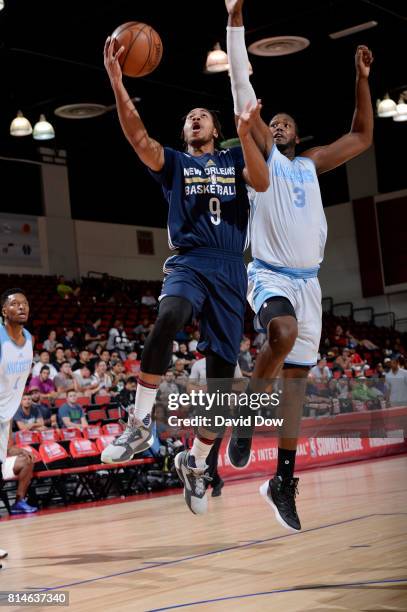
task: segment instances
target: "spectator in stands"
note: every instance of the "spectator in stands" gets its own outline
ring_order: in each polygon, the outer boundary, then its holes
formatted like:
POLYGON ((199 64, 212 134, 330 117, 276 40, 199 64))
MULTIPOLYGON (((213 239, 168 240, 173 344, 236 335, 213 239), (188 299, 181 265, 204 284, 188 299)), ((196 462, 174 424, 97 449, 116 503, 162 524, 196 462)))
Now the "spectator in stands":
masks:
POLYGON ((263 332, 258 332, 253 342, 253 346, 258 352, 262 347, 267 338, 267 335, 263 332))
POLYGON ((112 385, 112 381, 107 371, 107 365, 105 361, 101 360, 96 364, 94 374, 92 377, 92 383, 97 382, 97 387, 95 392, 102 394, 109 394, 109 391, 112 385))
POLYGON ((48 335, 47 339, 43 342, 43 348, 49 352, 49 353, 53 353, 55 351, 57 343, 56 332, 55 330, 51 330, 48 335))
POLYGON ((63 347, 66 349, 76 350, 77 349, 77 345, 75 337, 75 333, 74 330, 70 329, 66 331, 65 335, 62 340, 63 347))
POLYGON ((136 357, 138 357, 137 352, 133 351, 129 353, 129 354, 124 362, 125 373, 133 376, 137 376, 139 374, 140 370, 140 360, 136 357))
POLYGON ((50 372, 49 377, 52 381, 58 373, 56 369, 50 362, 50 353, 46 350, 42 350, 39 356, 39 360, 34 366, 32 370, 32 376, 34 377, 39 376, 41 369, 43 365, 48 365, 50 372))
POLYGON ((43 418, 40 411, 32 405, 32 396, 28 393, 24 393, 20 405, 13 418, 15 424, 20 431, 28 430, 31 431, 37 431, 46 429, 43 418))
POLYGON ((75 363, 76 363, 76 359, 73 356, 72 350, 69 348, 68 348, 64 350, 64 359, 65 361, 69 361, 71 365, 72 368, 75 363))
POLYGON ((127 380, 123 389, 119 393, 114 400, 128 413, 128 408, 134 406, 137 387, 137 379, 133 376, 129 376, 127 380))
POLYGON ((61 275, 58 279, 58 283, 56 289, 59 296, 63 299, 69 299, 73 297, 78 297, 80 292, 80 287, 76 287, 75 289, 71 286, 66 283, 65 277, 61 275))
POLYGON ((332 339, 332 344, 338 346, 342 346, 346 345, 347 341, 345 336, 344 331, 341 325, 337 325, 333 336, 332 339))
POLYGON ((65 361, 61 366, 59 374, 55 377, 54 382, 56 388, 57 394, 63 394, 67 393, 72 390, 77 391, 78 389, 78 385, 76 380, 73 374, 71 366, 69 362, 65 361))
POLYGON ((47 427, 57 427, 56 415, 52 413, 48 405, 41 402, 41 395, 39 389, 35 388, 31 388, 30 393, 32 401, 32 407, 38 409, 44 421, 44 425, 47 427))
POLYGON ((48 399, 54 399, 57 395, 54 381, 50 377, 50 367, 47 365, 43 365, 41 369, 39 376, 33 377, 32 378, 29 385, 29 390, 38 389, 41 395, 41 400, 48 399))
POLYGON ((55 352, 52 358, 52 365, 59 371, 62 364, 66 360, 63 348, 59 347, 57 348, 56 348, 55 352))
POLYGON ((342 349, 342 354, 335 359, 333 371, 339 371, 343 374, 346 370, 350 370, 351 368, 352 363, 349 348, 346 347, 342 349))
POLYGON ((89 351, 93 352, 98 344, 105 346, 106 342, 104 334, 100 333, 98 329, 101 323, 101 319, 98 319, 93 322, 89 321, 85 326, 85 339, 86 347, 89 351))
POLYGON ((115 320, 113 327, 109 330, 107 344, 106 346, 107 350, 111 351, 115 349, 120 351, 120 357, 126 359, 126 354, 131 348, 131 344, 129 339, 120 320, 115 320))
POLYGON ((352 381, 352 400, 367 403, 367 408, 369 405, 369 401, 377 399, 377 393, 371 389, 368 385, 365 376, 359 376, 358 378, 352 381))
POLYGON ((359 340, 353 336, 351 332, 348 330, 345 335, 346 335, 347 345, 349 348, 354 349, 359 345, 359 340))
POLYGON ((124 371, 124 366, 122 360, 118 359, 111 362, 111 367, 109 373, 112 381, 112 385, 111 389, 116 392, 120 391, 124 387, 124 383, 126 378, 124 371))
POLYGON ((390 371, 385 374, 385 379, 390 391, 389 400, 391 406, 407 406, 407 371, 400 368, 398 359, 391 359, 390 366, 390 371))
POLYGON ((77 391, 85 395, 90 395, 94 393, 98 386, 97 382, 92 380, 91 373, 90 369, 86 366, 81 367, 83 368, 74 371, 73 375, 77 383, 77 391))
POLYGON ((185 368, 185 364, 183 359, 177 359, 172 370, 174 377, 176 383, 180 389, 181 393, 185 390, 188 380, 189 375, 185 368))
POLYGON ((357 353, 355 349, 351 349, 351 364, 352 362, 351 368, 353 372, 354 376, 361 374, 363 375, 365 371, 369 369, 369 367, 366 361, 357 353))
POLYGON ((78 361, 77 360, 72 368, 73 371, 75 371, 82 368, 82 367, 86 366, 91 368, 91 364, 90 363, 91 359, 88 349, 83 349, 85 350, 80 351, 78 361))
POLYGON ((310 377, 307 385, 304 410, 306 416, 313 417, 324 416, 331 413, 332 407, 332 400, 328 389, 319 389, 317 381, 310 377))
POLYGON ((153 307, 157 304, 157 300, 153 295, 151 290, 147 289, 144 293, 141 298, 141 304, 149 307, 153 307))
POLYGON ((192 339, 189 341, 188 346, 188 351, 191 353, 195 353, 197 350, 197 346, 200 339, 200 332, 199 330, 195 330, 192 335, 192 339))
POLYGON ((61 428, 70 428, 72 427, 81 429, 88 427, 88 424, 82 408, 77 402, 77 392, 72 390, 67 393, 67 402, 60 407, 58 413, 58 421, 61 428))
POLYGON ((37 508, 28 504, 26 497, 33 475, 34 459, 33 455, 25 449, 14 445, 10 425, 10 432, 7 451, 7 457, 5 462, 2 467, 3 477, 5 480, 10 478, 17 477, 18 481, 15 503, 12 505, 10 510, 11 514, 26 514, 37 512, 37 508))
POLYGON ((384 375, 391 371, 391 359, 390 357, 386 357, 383 362, 384 375))
POLYGON ((240 344, 240 352, 238 358, 238 363, 241 369, 242 375, 247 378, 251 378, 254 367, 253 359, 250 350, 250 340, 244 336, 240 344))
POLYGON ((134 333, 137 337, 141 334, 147 334, 149 331, 149 325, 150 323, 149 318, 144 318, 141 323, 137 325, 134 329, 134 333))
POLYGON ((317 364, 310 369, 309 376, 313 380, 318 383, 327 383, 330 379, 332 375, 330 370, 327 366, 327 363, 325 357, 323 357, 318 360, 317 364))
POLYGON ((179 344, 179 349, 177 353, 176 352, 176 357, 179 359, 183 359, 185 367, 188 368, 195 361, 195 357, 193 353, 189 352, 188 349, 187 344, 183 342, 182 342, 180 343, 179 344))
POLYGON ((173 393, 179 394, 180 390, 175 381, 174 371, 168 370, 165 374, 162 381, 159 386, 159 389, 157 395, 157 400, 165 404, 169 403, 168 402, 168 396, 173 393))

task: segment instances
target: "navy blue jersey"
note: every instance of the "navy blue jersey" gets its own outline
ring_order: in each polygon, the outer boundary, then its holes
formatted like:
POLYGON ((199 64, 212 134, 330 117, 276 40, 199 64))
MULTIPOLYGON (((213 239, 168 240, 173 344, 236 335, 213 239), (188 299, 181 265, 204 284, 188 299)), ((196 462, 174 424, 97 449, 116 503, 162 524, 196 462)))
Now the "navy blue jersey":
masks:
POLYGON ((169 204, 168 221, 169 245, 171 249, 200 247, 219 248, 241 254, 248 245, 248 227, 249 205, 246 187, 242 174, 244 166, 243 150, 238 147, 196 157, 180 151, 165 147, 164 151, 165 161, 163 169, 159 172, 150 171, 153 177, 162 185, 164 194, 169 204))

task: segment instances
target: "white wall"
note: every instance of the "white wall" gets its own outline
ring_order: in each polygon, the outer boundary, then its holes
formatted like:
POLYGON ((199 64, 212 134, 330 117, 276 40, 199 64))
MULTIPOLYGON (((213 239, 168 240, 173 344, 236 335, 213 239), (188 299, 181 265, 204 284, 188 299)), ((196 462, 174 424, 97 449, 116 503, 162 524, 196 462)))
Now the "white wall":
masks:
POLYGON ((47 239, 47 226, 45 217, 38 217, 38 235, 40 244, 41 260, 41 265, 34 267, 25 266, 23 267, 18 266, 2 265, 1 256, 0 257, 0 274, 22 274, 45 275, 49 274, 48 246, 47 239))
POLYGON ((351 203, 346 203, 325 208, 328 225, 328 238, 325 253, 319 276, 323 295, 331 297, 337 302, 352 301, 355 307, 372 306, 376 313, 390 311, 395 312, 396 318, 407 317, 407 293, 395 295, 386 295, 367 298, 362 298, 362 293, 355 228, 351 203))
POLYGON ((80 276, 86 276, 89 271, 106 272, 111 275, 127 278, 146 280, 161 280, 163 275, 162 267, 166 258, 171 255, 168 245, 166 229, 129 226, 125 225, 82 221, 75 221, 75 228, 80 276), (138 255, 137 230, 153 231, 155 255, 138 255))

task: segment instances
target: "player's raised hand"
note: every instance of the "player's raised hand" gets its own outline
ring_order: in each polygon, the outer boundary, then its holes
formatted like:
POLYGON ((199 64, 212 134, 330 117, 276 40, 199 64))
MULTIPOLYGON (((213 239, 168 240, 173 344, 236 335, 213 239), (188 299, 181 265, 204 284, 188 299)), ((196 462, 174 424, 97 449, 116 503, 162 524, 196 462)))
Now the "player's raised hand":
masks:
POLYGON ((116 52, 115 50, 117 43, 116 39, 109 36, 106 40, 104 47, 104 64, 112 85, 121 81, 122 79, 122 72, 120 64, 118 60, 124 51, 124 46, 121 46, 116 52))
POLYGON ((355 60, 356 70, 358 75, 367 78, 370 72, 370 67, 373 61, 373 55, 371 51, 368 47, 363 45, 359 45, 356 51, 355 60))
POLYGON ((225 0, 225 4, 227 11, 229 15, 233 15, 235 13, 241 12, 244 0, 225 0))
POLYGON ((237 131, 240 138, 244 137, 250 132, 256 121, 260 120, 260 113, 262 106, 261 101, 258 99, 256 103, 253 107, 251 102, 248 102, 245 107, 244 111, 240 114, 237 127, 237 131))

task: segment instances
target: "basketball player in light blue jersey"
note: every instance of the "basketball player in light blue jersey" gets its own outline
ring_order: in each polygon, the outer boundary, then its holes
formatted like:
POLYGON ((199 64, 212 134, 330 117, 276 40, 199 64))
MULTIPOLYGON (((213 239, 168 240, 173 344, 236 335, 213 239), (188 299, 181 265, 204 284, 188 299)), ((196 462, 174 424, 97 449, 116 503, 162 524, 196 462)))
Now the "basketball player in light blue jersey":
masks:
MULTIPOLYGON (((260 389, 262 384, 281 375, 286 379, 296 379, 285 385, 281 406, 285 424, 280 432, 277 472, 273 478, 262 485, 259 491, 273 508, 277 519, 284 527, 295 530, 301 529, 295 503, 298 479, 294 477, 295 457, 307 376, 310 367, 316 363, 320 339, 322 315, 320 286, 317 278, 319 266, 323 259, 327 228, 317 176, 350 160, 370 147, 373 136, 373 114, 368 79, 373 55, 366 46, 358 46, 356 53, 356 104, 350 132, 328 145, 307 150, 300 156, 296 156, 295 148, 299 141, 296 122, 291 116, 281 113, 272 118, 268 127, 260 117, 251 132, 266 158, 269 167, 270 185, 266 193, 253 193, 251 200, 251 240, 253 260, 248 269, 249 284, 248 299, 255 313, 259 328, 267 331, 267 340, 257 359, 249 390, 260 389)), ((249 80, 249 62, 245 44, 242 11, 243 0, 225 0, 229 16, 227 32, 227 47, 235 112, 238 118, 245 104, 257 99, 249 80)), ((245 431, 235 429, 229 443, 228 452, 231 463, 238 468, 245 467, 249 462, 253 428, 245 431)))
POLYGON ((0 300, 1 310, 4 324, 0 326, 0 459, 3 479, 18 477, 18 485, 15 503, 11 507, 11 514, 32 513, 38 510, 26 502, 26 494, 32 478, 33 468, 33 456, 25 450, 13 445, 11 437, 11 425, 13 417, 20 405, 26 382, 31 370, 33 357, 33 344, 31 335, 24 327, 29 315, 29 305, 23 290, 13 287, 2 294, 0 300))

